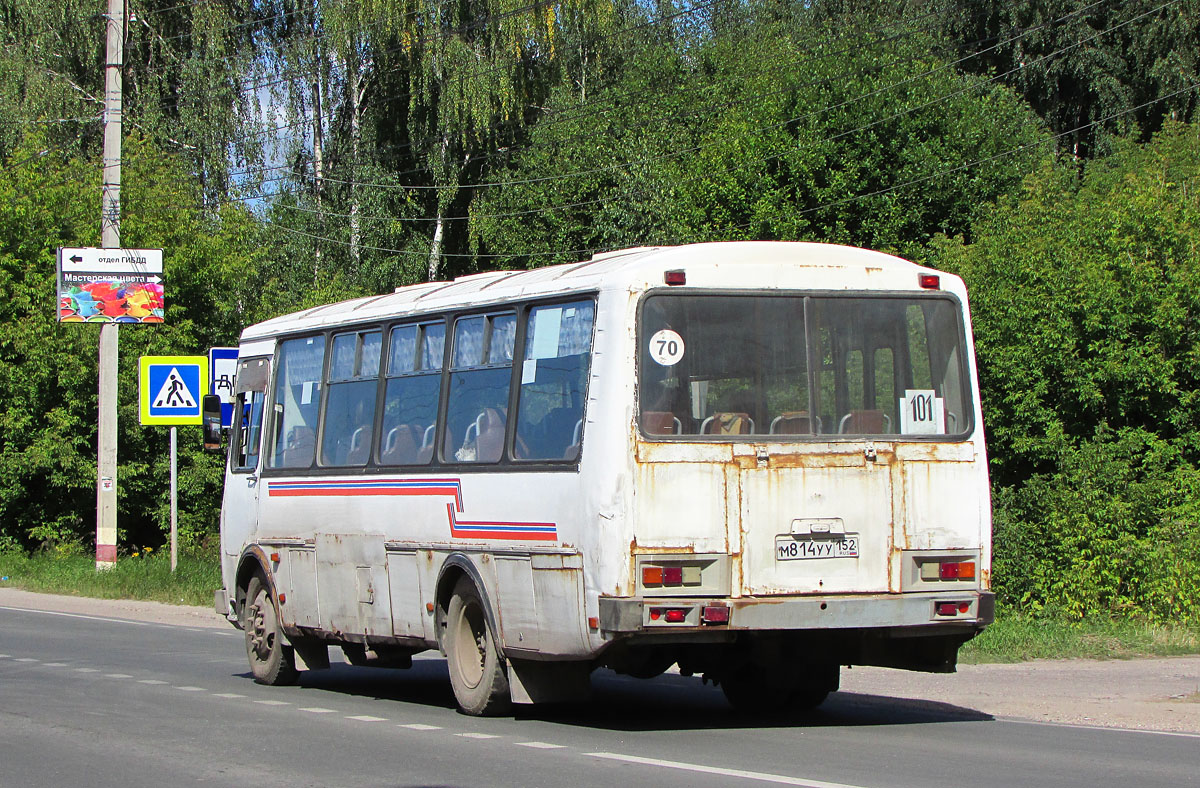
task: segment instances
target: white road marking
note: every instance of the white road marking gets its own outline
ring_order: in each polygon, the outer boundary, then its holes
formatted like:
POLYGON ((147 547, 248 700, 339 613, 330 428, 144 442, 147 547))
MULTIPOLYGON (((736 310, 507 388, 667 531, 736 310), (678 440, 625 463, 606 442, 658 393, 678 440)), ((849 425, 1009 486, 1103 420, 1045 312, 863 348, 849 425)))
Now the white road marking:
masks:
POLYGON ((529 741, 527 742, 517 742, 516 745, 526 747, 537 749, 561 749, 566 747, 561 745, 537 741, 529 741))
POLYGON ((387 721, 387 719, 368 715, 355 715, 353 716, 347 716, 346 719, 347 719, 365 722, 374 722, 387 721))
POLYGON ((465 738, 476 739, 490 739, 499 738, 499 735, 471 732, 467 732, 465 733, 458 733, 457 736, 465 738))
POLYGON ((587 756, 636 764, 730 777, 780 784, 798 786, 805 788, 863 788, 860 786, 774 774, 693 764, 605 752, 586 753, 587 756))
POLYGON ((409 724, 401 724, 397 726, 400 727, 421 731, 442 730, 441 726, 431 725, 419 723, 411 723, 409 724))
POLYGON ((88 673, 96 673, 100 671, 98 669, 85 667, 75 668, 73 672, 88 673))
POLYGON ((118 679, 123 679, 132 678, 131 674, 115 673, 111 673, 109 674, 105 674, 105 677, 109 678, 118 679))
POLYGON ((319 707, 307 707, 305 708, 300 708, 299 711, 317 714, 333 713, 337 710, 319 707))
POLYGON ((226 698, 231 699, 245 698, 246 696, 242 694, 234 693, 214 693, 214 697, 226 698))
POLYGON ((139 680, 138 683, 150 685, 163 685, 167 684, 167 682, 159 680, 139 680))
POLYGON ((288 702, 276 700, 255 700, 254 703, 262 705, 275 706, 292 705, 288 702))
POLYGON ((0 606, 0 610, 4 610, 23 613, 39 614, 72 618, 106 622, 128 624, 138 626, 152 626, 145 622, 88 615, 68 613, 56 611, 36 610, 16 607, 0 606))
POLYGON ((1005 722, 1026 725, 1078 729, 1090 731, 1110 731, 1114 732, 1200 739, 1200 733, 1176 731, 1170 731, 1107 726, 1094 724, 1083 724, 1063 723, 1011 718, 1000 718, 1005 722))
POLYGON ((205 688, 193 686, 178 686, 173 688, 180 691, 191 692, 203 692, 207 691, 205 688))
POLYGON ((44 663, 45 666, 52 667, 66 667, 69 663, 54 662, 49 663, 44 663))
POLYGON ((27 658, 18 658, 13 661, 24 663, 35 663, 41 661, 35 658, 31 658, 25 657, 27 658))

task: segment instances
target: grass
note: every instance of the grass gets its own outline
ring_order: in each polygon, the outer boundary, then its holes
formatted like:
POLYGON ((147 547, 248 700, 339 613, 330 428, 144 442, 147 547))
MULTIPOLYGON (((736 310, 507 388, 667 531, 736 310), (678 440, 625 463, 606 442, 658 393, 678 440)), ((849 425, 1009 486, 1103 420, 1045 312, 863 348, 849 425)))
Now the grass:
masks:
MULTIPOLYGON (((0 587, 16 587, 31 591, 103 598, 148 600, 176 604, 211 606, 213 590, 222 586, 217 557, 181 556, 174 576, 169 569, 169 556, 163 552, 120 558, 113 569, 97 573, 93 558, 85 555, 26 554, 9 552, 0 556, 0 587)), ((998 619, 985 632, 964 646, 959 656, 962 663, 973 664, 1073 658, 1122 659, 1200 654, 1200 626, 1158 625, 1132 620, 1098 620, 1072 623, 1053 619, 1036 619, 1002 611, 998 619)))
POLYGON ((148 600, 174 604, 212 606, 213 591, 222 586, 218 559, 180 555, 175 573, 171 574, 169 556, 166 551, 120 558, 112 569, 97 572, 94 558, 86 555, 25 554, 17 552, 0 553, 0 579, 0 587, 14 587, 30 591, 100 598, 148 600))
POLYGON ((1142 621, 1106 619, 1072 622, 1001 614, 987 630, 963 647, 960 653, 960 662, 971 664, 1006 662, 1021 662, 1036 659, 1122 659, 1192 655, 1200 653, 1200 626, 1150 624, 1142 621))

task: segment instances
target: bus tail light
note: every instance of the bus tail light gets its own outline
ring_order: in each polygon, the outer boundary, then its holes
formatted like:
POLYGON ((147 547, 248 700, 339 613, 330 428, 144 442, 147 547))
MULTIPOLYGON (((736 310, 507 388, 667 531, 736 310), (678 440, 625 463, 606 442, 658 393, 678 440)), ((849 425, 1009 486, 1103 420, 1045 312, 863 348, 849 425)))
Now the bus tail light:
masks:
POLYGON ((975 561, 966 561, 964 562, 941 562, 939 569, 939 578, 944 580, 951 579, 974 579, 975 575, 975 561))
POLYGON ((641 567, 641 582, 644 587, 665 587, 700 586, 703 580, 703 571, 701 565, 693 564, 675 563, 671 564, 646 564, 641 567))
POLYGON ((976 560, 933 560, 920 563, 920 578, 925 581, 948 580, 974 580, 976 576, 976 560))
POLYGON ((710 605, 704 607, 702 611, 702 621, 706 624, 729 624, 729 607, 722 605, 710 605))
POLYGON ((919 275, 919 284, 921 288, 935 290, 940 288, 940 276, 936 274, 931 274, 923 273, 919 275))
POLYGON ((686 285, 686 274, 684 270, 669 270, 664 273, 664 283, 670 286, 686 285))
POLYGON ((683 623, 686 619, 686 609, 672 608, 665 611, 665 619, 667 623, 683 623))
POLYGON ((949 617, 970 612, 970 603, 965 601, 959 602, 939 602, 935 603, 935 610, 937 615, 949 617))

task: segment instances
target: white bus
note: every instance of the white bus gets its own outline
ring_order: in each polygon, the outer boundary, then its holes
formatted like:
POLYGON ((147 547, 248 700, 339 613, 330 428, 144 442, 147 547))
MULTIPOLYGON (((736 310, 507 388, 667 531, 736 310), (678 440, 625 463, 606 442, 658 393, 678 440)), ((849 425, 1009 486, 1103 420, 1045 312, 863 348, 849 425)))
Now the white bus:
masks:
POLYGON ((299 668, 327 668, 332 644, 353 664, 404 667, 416 652, 436 648, 446 655, 455 698, 466 714, 501 714, 509 705, 584 697, 595 667, 648 678, 673 668, 717 682, 735 708, 811 708, 837 689, 840 665, 876 665, 935 672, 954 671, 959 646, 991 623, 989 486, 966 293, 961 279, 881 253, 823 244, 744 242, 626 250, 569 265, 479 274, 298 312, 246 328, 241 339, 221 526, 223 589, 216 593, 216 609, 244 631, 253 677, 268 685, 293 681, 299 668))

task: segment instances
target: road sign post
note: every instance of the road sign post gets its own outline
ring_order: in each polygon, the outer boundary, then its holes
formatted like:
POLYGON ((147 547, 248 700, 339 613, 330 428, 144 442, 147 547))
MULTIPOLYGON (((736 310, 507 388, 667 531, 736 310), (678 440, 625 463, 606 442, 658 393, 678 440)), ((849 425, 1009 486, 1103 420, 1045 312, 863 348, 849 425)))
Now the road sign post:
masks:
POLYGON ((175 572, 178 556, 177 517, 177 425, 202 424, 201 404, 203 395, 209 391, 209 358, 205 356, 142 356, 139 361, 139 399, 142 425, 170 425, 170 533, 171 571, 175 572))

